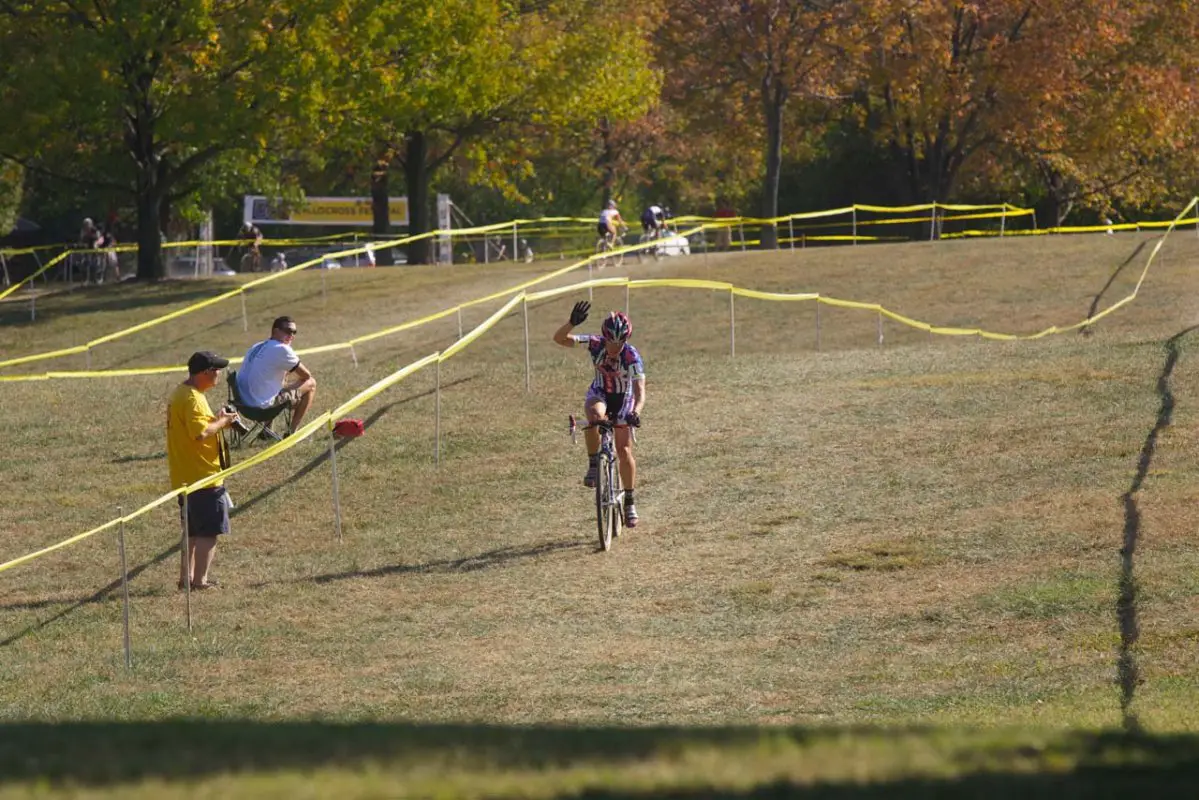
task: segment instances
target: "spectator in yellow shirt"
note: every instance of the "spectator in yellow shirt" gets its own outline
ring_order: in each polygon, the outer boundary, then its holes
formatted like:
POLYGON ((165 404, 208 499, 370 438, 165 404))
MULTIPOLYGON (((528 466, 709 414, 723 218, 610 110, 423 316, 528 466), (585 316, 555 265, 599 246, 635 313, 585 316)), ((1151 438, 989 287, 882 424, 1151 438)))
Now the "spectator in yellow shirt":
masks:
MULTIPOLYGON (((204 394, 219 383, 221 371, 229 361, 207 350, 193 353, 188 362, 189 377, 173 390, 169 401, 166 426, 168 463, 172 489, 183 488, 219 472, 228 461, 221 432, 238 418, 236 412, 227 407, 214 415, 204 394)), ((214 555, 218 535, 229 533, 228 497, 225 487, 220 483, 187 493, 187 516, 188 552, 182 556, 179 589, 185 588, 185 580, 194 589, 206 589, 218 584, 208 574, 214 555)), ((182 525, 184 500, 182 494, 179 498, 182 525)))

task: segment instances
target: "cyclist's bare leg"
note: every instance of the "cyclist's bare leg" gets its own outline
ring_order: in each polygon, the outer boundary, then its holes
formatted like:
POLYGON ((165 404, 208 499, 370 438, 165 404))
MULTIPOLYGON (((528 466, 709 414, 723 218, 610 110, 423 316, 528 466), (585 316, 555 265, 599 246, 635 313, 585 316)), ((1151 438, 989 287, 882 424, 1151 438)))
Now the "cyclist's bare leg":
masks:
POLYGON ((299 399, 292 410, 291 427, 293 431, 298 430, 304 416, 310 407, 315 397, 315 390, 316 382, 314 377, 310 377, 294 388, 299 392, 299 399))
POLYGON ((633 452, 633 445, 630 427, 625 426, 614 428, 615 446, 619 462, 619 469, 622 485, 627 490, 631 490, 635 487, 636 469, 636 463, 633 452))
MULTIPOLYGON (((590 426, 607 419, 607 409, 606 402, 599 400, 587 405, 585 411, 590 426)), ((584 432, 585 440, 589 457, 598 453, 600 446, 600 431, 593 427, 588 427, 584 432)))

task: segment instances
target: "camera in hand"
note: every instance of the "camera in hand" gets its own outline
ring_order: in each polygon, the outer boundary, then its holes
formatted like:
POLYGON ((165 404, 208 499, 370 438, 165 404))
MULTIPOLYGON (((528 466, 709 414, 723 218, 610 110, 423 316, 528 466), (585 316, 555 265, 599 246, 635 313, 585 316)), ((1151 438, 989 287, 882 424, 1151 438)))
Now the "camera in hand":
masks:
POLYGON ((236 415, 230 425, 240 433, 245 434, 249 432, 250 428, 243 422, 234 406, 230 404, 226 404, 223 409, 225 412, 236 415))

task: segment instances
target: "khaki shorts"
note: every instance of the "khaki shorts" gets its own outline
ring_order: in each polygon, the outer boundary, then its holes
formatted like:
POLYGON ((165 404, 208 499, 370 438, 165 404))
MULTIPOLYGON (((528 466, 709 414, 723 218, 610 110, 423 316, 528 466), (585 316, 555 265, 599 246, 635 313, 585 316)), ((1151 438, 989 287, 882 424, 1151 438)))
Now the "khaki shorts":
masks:
POLYGON ((301 396, 298 388, 290 388, 280 391, 270 403, 269 408, 276 408, 281 406, 290 408, 297 404, 301 396))

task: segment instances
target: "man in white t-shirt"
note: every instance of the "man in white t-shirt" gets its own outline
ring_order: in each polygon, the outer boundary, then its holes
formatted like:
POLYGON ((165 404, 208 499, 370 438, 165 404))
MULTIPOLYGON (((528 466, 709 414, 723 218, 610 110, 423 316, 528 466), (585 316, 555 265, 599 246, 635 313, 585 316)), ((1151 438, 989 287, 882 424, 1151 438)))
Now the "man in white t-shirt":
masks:
POLYGON ((292 408, 291 429, 296 431, 315 396, 316 379, 301 362, 291 345, 297 332, 297 326, 290 316, 283 316, 274 320, 270 338, 255 344, 248 350, 236 375, 238 396, 243 404, 265 409, 285 405, 292 408))

